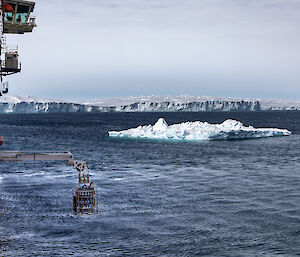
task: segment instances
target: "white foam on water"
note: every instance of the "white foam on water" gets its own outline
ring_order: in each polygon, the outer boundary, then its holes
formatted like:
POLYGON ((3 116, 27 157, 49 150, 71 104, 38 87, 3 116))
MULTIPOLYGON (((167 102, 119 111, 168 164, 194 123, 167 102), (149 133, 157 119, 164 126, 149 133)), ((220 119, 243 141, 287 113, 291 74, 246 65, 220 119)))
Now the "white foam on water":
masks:
POLYGON ((115 178, 112 180, 117 181, 121 181, 125 179, 123 178, 115 178))

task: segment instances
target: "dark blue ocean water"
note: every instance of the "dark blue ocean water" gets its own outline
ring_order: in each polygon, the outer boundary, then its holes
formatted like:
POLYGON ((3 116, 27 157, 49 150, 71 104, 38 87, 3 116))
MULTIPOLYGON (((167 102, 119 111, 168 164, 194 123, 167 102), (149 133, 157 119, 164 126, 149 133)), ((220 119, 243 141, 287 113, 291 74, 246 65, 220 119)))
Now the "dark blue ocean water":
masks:
POLYGON ((2 149, 31 150, 70 150, 77 157, 88 161, 92 179, 98 190, 99 214, 90 216, 74 215, 72 211, 72 190, 77 184, 77 171, 63 163, 0 163, 0 256, 273 256, 295 256, 300 254, 300 112, 276 112, 236 113, 134 113, 7 115, 0 115, 0 133, 7 137, 2 149), (197 120, 220 123, 229 117, 257 127, 268 127, 287 128, 294 133, 289 137, 233 141, 187 142, 145 141, 108 138, 107 130, 121 130, 155 122, 160 117, 164 117, 169 124, 197 120))

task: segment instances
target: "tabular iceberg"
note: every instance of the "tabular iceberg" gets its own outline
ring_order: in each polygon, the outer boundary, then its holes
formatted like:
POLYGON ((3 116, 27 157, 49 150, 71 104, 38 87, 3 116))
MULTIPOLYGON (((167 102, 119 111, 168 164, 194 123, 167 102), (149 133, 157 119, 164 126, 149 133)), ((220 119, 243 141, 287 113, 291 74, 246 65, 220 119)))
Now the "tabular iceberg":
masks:
POLYGON ((155 125, 139 126, 139 127, 121 131, 108 131, 110 137, 136 138, 151 139, 178 140, 194 141, 211 140, 224 140, 241 139, 260 138, 280 136, 287 136, 291 134, 291 132, 285 129, 269 128, 255 128, 251 126, 246 127, 239 121, 229 119, 220 124, 212 124, 205 122, 195 121, 197 122, 187 122, 178 124, 170 125, 162 118, 160 118, 155 125))

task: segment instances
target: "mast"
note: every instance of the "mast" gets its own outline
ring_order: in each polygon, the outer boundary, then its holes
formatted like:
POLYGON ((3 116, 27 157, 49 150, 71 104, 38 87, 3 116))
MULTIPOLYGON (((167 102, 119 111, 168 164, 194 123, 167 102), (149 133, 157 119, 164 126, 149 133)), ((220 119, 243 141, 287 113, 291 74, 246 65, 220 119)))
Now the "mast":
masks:
MULTIPOLYGON (((9 90, 5 90, 3 83, 2 68, 2 57, 1 59, 2 53, 2 45, 3 29, 4 18, 3 13, 3 2, 4 1, 0 0, 0 32, 0 65, 1 63, 0 72, 0 83, 1 81, 0 88, 0 96, 6 92, 4 91, 8 91, 9 90)), ((2 145, 2 142, 1 143, 2 145)))

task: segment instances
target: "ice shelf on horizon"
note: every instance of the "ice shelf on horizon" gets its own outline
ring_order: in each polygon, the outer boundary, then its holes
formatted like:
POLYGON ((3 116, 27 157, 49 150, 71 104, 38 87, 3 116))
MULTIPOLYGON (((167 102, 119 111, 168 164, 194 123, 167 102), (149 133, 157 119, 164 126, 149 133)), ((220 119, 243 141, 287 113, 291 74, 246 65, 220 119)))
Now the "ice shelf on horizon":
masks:
POLYGON ((125 97, 105 98, 87 101, 71 101, 47 99, 25 96, 5 95, 0 98, 0 113, 56 113, 65 112, 69 113, 74 112, 88 113, 111 112, 206 112, 237 111, 241 112, 258 111, 300 111, 300 100, 270 99, 261 99, 218 97, 196 96, 182 95, 184 96, 151 96, 129 97, 125 97))
POLYGON ((154 125, 139 126, 139 127, 121 131, 108 131, 110 137, 132 138, 149 139, 178 140, 194 141, 211 140, 222 140, 241 139, 262 138, 280 136, 288 136, 292 133, 286 129, 268 128, 255 128, 251 126, 245 126, 239 121, 229 119, 220 124, 211 124, 207 122, 202 122, 198 121, 192 122, 186 122, 178 124, 170 125, 161 117, 154 125))

